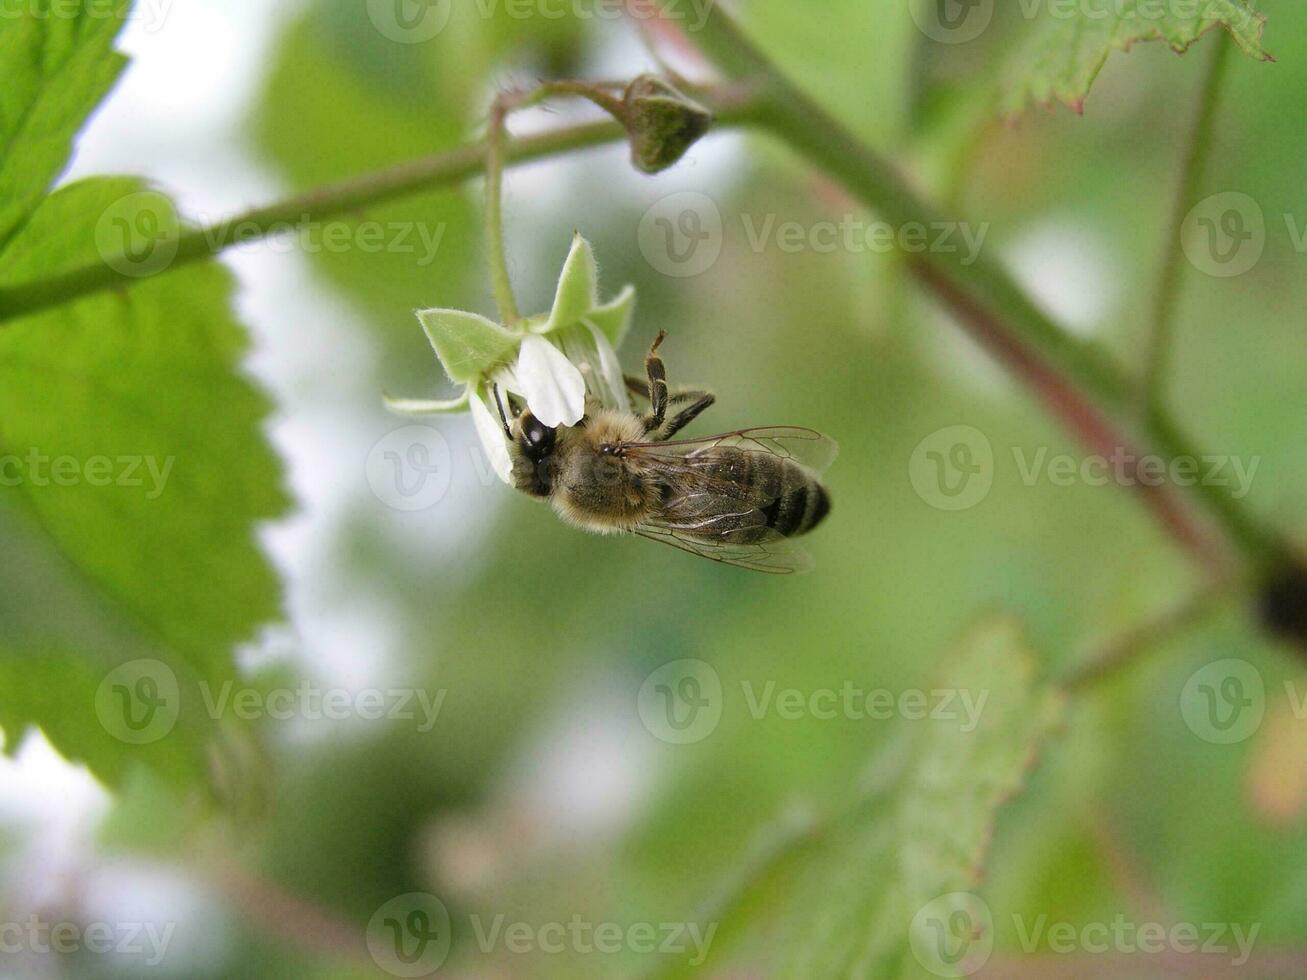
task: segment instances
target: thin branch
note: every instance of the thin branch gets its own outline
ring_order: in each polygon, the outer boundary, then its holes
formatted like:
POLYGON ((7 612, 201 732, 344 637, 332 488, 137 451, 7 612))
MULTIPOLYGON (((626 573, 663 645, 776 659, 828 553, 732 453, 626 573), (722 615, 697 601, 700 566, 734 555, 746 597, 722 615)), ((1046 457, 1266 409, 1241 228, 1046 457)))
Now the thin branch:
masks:
POLYGON ((492 287, 501 322, 508 326, 514 324, 521 318, 512 287, 504 239, 502 198, 506 134, 505 119, 509 109, 509 100, 501 95, 495 101, 491 109, 486 141, 486 168, 485 219, 487 256, 492 287))
POLYGON ((588 100, 619 121, 625 117, 626 109, 622 99, 611 94, 608 90, 625 88, 625 83, 607 82, 591 82, 567 79, 541 81, 534 88, 516 94, 508 93, 504 96, 509 108, 514 110, 534 106, 551 97, 560 96, 574 96, 588 100))
POLYGON ((606 89, 615 87, 611 84, 566 80, 541 81, 532 89, 520 92, 501 92, 492 103, 485 142, 486 146, 485 234, 491 283, 501 322, 507 325, 516 323, 521 317, 512 287, 504 235, 503 198, 503 175, 508 134, 505 122, 510 112, 535 105, 552 96, 566 95, 586 98, 604 110, 620 124, 625 120, 625 106, 621 99, 610 94, 606 89))
MULTIPOLYGON (((286 231, 286 226, 323 221, 435 188, 456 185, 485 171, 487 148, 482 140, 387 169, 334 183, 237 215, 211 225, 181 232, 173 261, 158 275, 221 253, 227 249, 286 231)), ((0 328, 13 319, 59 306, 99 291, 126 288, 143 280, 116 271, 114 261, 95 262, 31 281, 0 288, 0 328)), ((513 139, 506 144, 506 162, 511 165, 559 155, 622 140, 627 134, 616 122, 605 120, 566 127, 513 139)), ((744 125, 757 117, 758 96, 735 85, 723 89, 718 99, 711 90, 701 94, 713 109, 718 126, 744 125)))
POLYGON ((1174 324, 1184 264, 1181 240, 1184 222, 1205 179, 1220 92, 1234 43, 1225 32, 1217 30, 1206 66, 1167 227, 1152 309, 1151 332, 1148 339, 1140 396, 1145 417, 1158 411, 1164 403, 1174 331, 1174 324))
MULTIPOLYGON (((286 225, 322 221, 430 189, 457 184, 484 171, 486 152, 484 141, 465 145, 392 168, 331 184, 224 220, 212 225, 183 232, 178 240, 176 257, 163 273, 285 229, 286 225)), ((80 297, 108 289, 125 288, 141 281, 117 272, 108 261, 93 263, 35 281, 0 288, 0 323, 62 305, 80 297)), ((506 153, 510 162, 521 162, 615 141, 625 136, 620 127, 606 120, 551 131, 513 140, 506 153)))

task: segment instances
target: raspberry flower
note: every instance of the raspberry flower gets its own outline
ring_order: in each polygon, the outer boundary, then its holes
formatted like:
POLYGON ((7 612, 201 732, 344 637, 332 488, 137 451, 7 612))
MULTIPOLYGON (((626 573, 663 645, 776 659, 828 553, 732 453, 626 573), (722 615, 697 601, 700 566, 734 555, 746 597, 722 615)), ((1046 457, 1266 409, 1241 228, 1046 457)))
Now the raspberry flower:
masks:
POLYGON ((584 415, 587 398, 619 410, 630 410, 624 378, 615 350, 629 329, 635 300, 634 288, 628 285, 609 303, 599 303, 597 264, 590 244, 576 234, 558 282, 552 310, 505 326, 472 312, 447 309, 418 310, 417 316, 448 378, 465 389, 459 397, 445 401, 386 397, 387 408, 398 414, 417 417, 470 411, 477 433, 495 472, 505 483, 510 483, 511 465, 492 387, 521 396, 531 413, 547 426, 575 425, 584 415))

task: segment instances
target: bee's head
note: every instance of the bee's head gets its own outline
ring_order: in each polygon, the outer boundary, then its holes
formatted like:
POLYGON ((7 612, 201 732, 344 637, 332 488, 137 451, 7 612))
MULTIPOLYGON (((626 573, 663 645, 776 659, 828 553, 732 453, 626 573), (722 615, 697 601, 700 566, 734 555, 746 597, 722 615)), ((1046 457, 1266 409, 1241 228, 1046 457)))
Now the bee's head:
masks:
POLYGON ((512 445, 513 479, 517 488, 533 496, 545 497, 550 494, 552 487, 553 457, 557 438, 557 430, 542 423, 528 411, 523 411, 514 421, 510 429, 512 445))
POLYGON ((543 424, 525 408, 517 414, 510 425, 497 389, 495 395, 509 446, 513 483, 517 489, 536 497, 548 497, 552 488, 553 459, 557 438, 557 429, 543 424))
POLYGON ((527 410, 518 416, 516 424, 516 440, 519 451, 528 459, 537 464, 552 455, 556 441, 557 430, 542 423, 527 410))

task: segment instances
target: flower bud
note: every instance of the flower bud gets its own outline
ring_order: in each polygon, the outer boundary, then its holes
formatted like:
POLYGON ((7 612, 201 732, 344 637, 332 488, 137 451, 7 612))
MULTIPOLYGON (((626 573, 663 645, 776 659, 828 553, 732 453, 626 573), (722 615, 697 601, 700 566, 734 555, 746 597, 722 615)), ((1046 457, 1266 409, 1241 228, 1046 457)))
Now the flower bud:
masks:
POLYGON ((624 95, 624 123, 630 139, 632 164, 638 169, 650 175, 660 172, 676 164, 689 148, 707 132, 714 120, 711 112, 682 93, 665 80, 651 75, 640 75, 629 84, 624 95))

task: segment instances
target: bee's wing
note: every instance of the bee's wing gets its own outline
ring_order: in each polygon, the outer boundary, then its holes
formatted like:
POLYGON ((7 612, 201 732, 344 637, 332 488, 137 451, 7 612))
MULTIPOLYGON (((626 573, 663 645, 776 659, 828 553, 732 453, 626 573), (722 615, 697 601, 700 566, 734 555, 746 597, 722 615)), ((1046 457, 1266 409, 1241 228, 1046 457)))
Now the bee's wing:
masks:
POLYGON ((744 429, 700 438, 627 444, 625 449, 653 457, 690 459, 707 454, 718 448, 733 448, 748 452, 763 453, 800 464, 817 475, 823 473, 838 455, 838 445, 831 439, 811 429, 789 426, 744 429))
POLYGON ((685 529, 656 518, 639 524, 633 532, 651 540, 668 544, 687 552, 719 562, 770 574, 791 574, 809 570, 812 566, 811 558, 803 548, 769 528, 764 540, 748 544, 731 543, 726 536, 710 539, 691 535, 685 529))
POLYGON ((627 453, 655 466, 677 501, 702 506, 672 507, 634 528, 636 533, 709 559, 771 574, 788 574, 808 570, 813 563, 804 549, 767 525, 767 518, 761 507, 770 501, 757 499, 757 488, 744 488, 719 476, 717 461, 721 449, 763 453, 800 464, 817 474, 829 466, 838 451, 834 442, 812 430, 795 427, 775 427, 744 430, 695 439, 629 444, 623 447, 627 453), (678 512, 697 515, 680 523, 667 515, 678 512), (753 539, 744 544, 740 538, 753 539))

